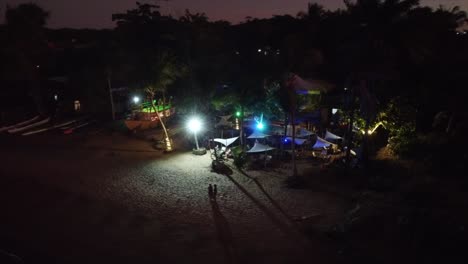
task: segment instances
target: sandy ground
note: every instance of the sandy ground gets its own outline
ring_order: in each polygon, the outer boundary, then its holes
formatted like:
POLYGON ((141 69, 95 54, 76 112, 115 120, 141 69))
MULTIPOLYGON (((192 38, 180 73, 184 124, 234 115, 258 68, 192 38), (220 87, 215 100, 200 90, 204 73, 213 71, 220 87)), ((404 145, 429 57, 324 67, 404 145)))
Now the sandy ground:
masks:
POLYGON ((327 229, 341 217, 350 204, 347 198, 322 190, 301 190, 285 188, 283 183, 289 172, 286 168, 266 171, 246 171, 247 176, 232 168, 232 175, 221 175, 211 171, 211 159, 209 155, 195 156, 181 148, 169 155, 153 150, 150 143, 117 133, 98 132, 66 137, 58 135, 42 135, 26 139, 9 137, 0 139, 2 146, 0 150, 0 201, 3 206, 0 222, 0 247, 27 260, 45 259, 51 263, 161 263, 333 263, 340 262, 336 249, 320 237, 306 237, 295 219, 305 216, 316 222, 317 228, 327 229), (208 184, 216 184, 218 188, 217 200, 210 200, 207 191, 208 184))

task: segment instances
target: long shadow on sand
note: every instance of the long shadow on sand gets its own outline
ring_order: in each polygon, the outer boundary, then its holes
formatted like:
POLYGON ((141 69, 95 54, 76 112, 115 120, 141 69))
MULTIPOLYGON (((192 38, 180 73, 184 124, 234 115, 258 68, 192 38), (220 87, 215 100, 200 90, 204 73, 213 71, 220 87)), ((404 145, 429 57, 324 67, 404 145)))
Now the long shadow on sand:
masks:
POLYGON ((233 238, 231 229, 227 220, 221 212, 219 208, 218 204, 216 200, 216 196, 209 194, 210 202, 212 209, 213 217, 216 228, 217 229, 218 239, 222 246, 226 260, 226 263, 236 263, 235 259, 234 252, 233 238))
POLYGON ((242 169, 238 169, 243 175, 250 179, 256 184, 259 189, 276 209, 283 215, 284 215, 286 219, 287 219, 292 223, 294 224, 292 219, 291 218, 282 208, 266 191, 259 181, 255 178, 249 175, 244 171, 242 169))
MULTIPOLYGON (((262 211, 264 212, 266 216, 270 218, 273 223, 286 235, 297 241, 302 241, 306 242, 293 226, 290 221, 286 223, 280 219, 277 215, 261 202, 250 193, 240 184, 232 177, 233 171, 230 167, 223 163, 217 163, 217 172, 225 176, 242 192, 262 211)), ((269 198, 280 208, 278 204, 268 195, 269 198)), ((281 209, 282 213, 285 214, 284 210, 281 209)), ((266 193, 262 187, 261 189, 266 193)), ((287 219, 289 220, 289 216, 287 219)))

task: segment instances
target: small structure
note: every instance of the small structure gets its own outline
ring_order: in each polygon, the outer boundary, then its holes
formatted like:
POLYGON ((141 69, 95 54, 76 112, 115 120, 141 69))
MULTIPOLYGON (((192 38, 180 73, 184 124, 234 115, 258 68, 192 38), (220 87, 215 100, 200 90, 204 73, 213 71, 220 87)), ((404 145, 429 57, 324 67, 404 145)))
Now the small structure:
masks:
POLYGON ((313 135, 314 135, 314 133, 304 128, 300 128, 297 130, 296 137, 307 137, 313 135))
POLYGON ((74 103, 74 108, 75 112, 79 112, 81 109, 81 105, 79 100, 75 100, 74 103))
POLYGON ((325 138, 325 140, 339 140, 343 139, 343 138, 332 133, 328 131, 326 131, 325 138))
MULTIPOLYGON (((271 156, 267 156, 266 153, 271 150, 272 150, 276 149, 267 145, 256 142, 255 142, 254 146, 249 150, 246 152, 252 154, 259 154, 264 153, 266 154, 263 154, 263 166, 266 167, 266 165, 267 161, 271 159, 271 156)), ((260 157, 262 156, 261 154, 260 157)))
MULTIPOLYGON (((307 140, 308 139, 297 138, 296 137, 294 141, 296 145, 303 145, 307 140)), ((292 141, 292 137, 287 137, 286 136, 285 141, 292 141)))
POLYGON ((275 148, 256 142, 253 147, 249 150, 248 149, 247 153, 262 153, 267 151, 274 150, 275 148))
POLYGON ((236 141, 239 137, 234 137, 232 138, 225 139, 217 138, 213 139, 213 141, 220 143, 227 147, 236 141))
POLYGON ((329 147, 334 144, 322 138, 318 137, 317 138, 317 139, 315 143, 312 147, 314 149, 321 149, 329 147))
POLYGON ((246 138, 251 139, 262 139, 267 137, 270 136, 259 131, 254 131, 251 135, 246 138))
POLYGON ((144 130, 157 127, 159 123, 161 117, 169 118, 175 114, 175 108, 170 105, 163 105, 155 106, 158 108, 159 116, 153 108, 150 101, 149 102, 141 104, 141 108, 133 111, 132 115, 129 119, 125 120, 126 127, 130 130, 135 130, 137 129, 144 130))

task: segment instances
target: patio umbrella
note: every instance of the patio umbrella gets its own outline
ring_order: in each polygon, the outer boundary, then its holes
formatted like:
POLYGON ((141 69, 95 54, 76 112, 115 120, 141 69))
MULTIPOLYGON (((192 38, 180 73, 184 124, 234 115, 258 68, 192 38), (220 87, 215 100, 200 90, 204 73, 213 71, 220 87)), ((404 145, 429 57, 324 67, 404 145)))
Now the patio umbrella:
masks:
POLYGON ((260 153, 275 149, 276 148, 271 147, 267 145, 256 142, 253 147, 249 150, 248 149, 247 153, 260 153))
POLYGON ((326 140, 319 137, 317 137, 317 141, 316 142, 313 146, 312 148, 314 149, 318 149, 330 146, 331 145, 333 145, 333 143, 326 141, 326 140))
POLYGON ((227 147, 237 140, 240 137, 234 137, 232 138, 225 139, 217 138, 213 139, 213 141, 220 143, 227 147))
MULTIPOLYGON (((305 143, 306 139, 295 138, 295 144, 297 145, 301 145, 305 143)), ((292 137, 286 137, 286 140, 291 141, 292 141, 292 137)))
POLYGON ((258 131, 254 131, 251 135, 246 138, 252 139, 256 139, 268 137, 269 135, 263 133, 258 131))
POLYGON ((325 138, 327 140, 339 140, 343 138, 341 137, 336 135, 328 131, 326 131, 325 138))

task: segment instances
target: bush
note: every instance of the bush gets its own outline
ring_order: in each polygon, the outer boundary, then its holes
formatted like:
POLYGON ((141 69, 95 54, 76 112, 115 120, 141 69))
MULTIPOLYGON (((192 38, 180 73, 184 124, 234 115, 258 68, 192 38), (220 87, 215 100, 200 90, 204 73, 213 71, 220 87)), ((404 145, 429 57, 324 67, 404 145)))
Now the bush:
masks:
POLYGON ((413 156, 417 150, 419 143, 418 137, 415 132, 415 127, 413 123, 407 123, 403 125, 398 129, 394 129, 390 134, 390 137, 388 141, 389 147, 394 153, 400 156, 407 157, 413 156))
POLYGON ((246 165, 247 161, 247 154, 243 151, 241 146, 237 146, 237 147, 232 148, 232 152, 234 160, 234 165, 238 168, 242 168, 246 165))

